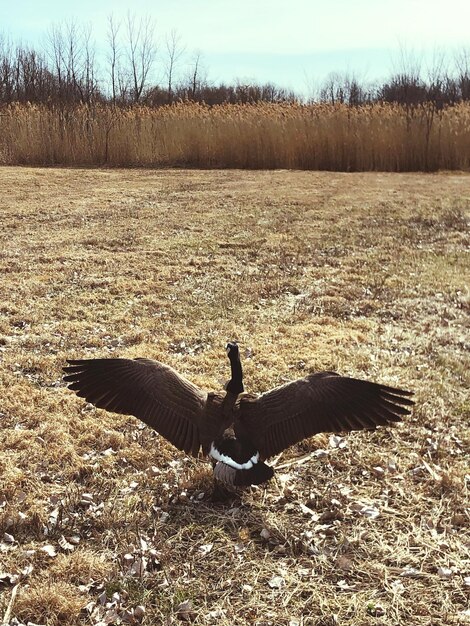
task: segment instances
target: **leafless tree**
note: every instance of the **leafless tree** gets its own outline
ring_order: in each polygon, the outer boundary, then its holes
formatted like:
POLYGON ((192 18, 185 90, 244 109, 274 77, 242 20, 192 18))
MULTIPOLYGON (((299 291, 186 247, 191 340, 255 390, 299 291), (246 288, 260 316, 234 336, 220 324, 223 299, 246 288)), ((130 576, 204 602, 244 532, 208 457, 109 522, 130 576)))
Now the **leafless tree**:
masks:
POLYGON ((7 40, 5 36, 0 35, 0 99, 5 102, 10 102, 13 98, 15 87, 14 63, 13 52, 13 47, 10 41, 7 40))
POLYGON ((46 49, 51 61, 52 66, 52 70, 57 78, 59 93, 63 91, 65 80, 65 44, 62 30, 59 25, 53 24, 48 31, 46 49))
POLYGON ((52 65, 52 69, 57 79, 58 84, 59 98, 66 101, 76 101, 91 102, 97 93, 98 87, 96 75, 94 46, 92 40, 92 25, 78 25, 74 20, 60 24, 54 24, 49 31, 47 50, 52 65))
POLYGON ((139 102, 145 89, 148 85, 149 75, 155 60, 156 48, 154 37, 155 26, 153 20, 148 17, 141 17, 137 23, 135 15, 128 13, 127 20, 128 54, 132 85, 132 101, 139 102))
POLYGON ((109 68, 109 72, 111 83, 112 104, 116 104, 118 83, 118 66, 120 54, 120 50, 118 41, 118 37, 121 24, 116 22, 112 14, 108 16, 108 22, 107 39, 109 46, 108 60, 110 65, 109 68))
POLYGON ((167 37, 165 42, 167 54, 167 60, 165 68, 165 75, 167 80, 168 100, 171 103, 173 99, 173 90, 174 74, 176 65, 184 53, 185 49, 181 44, 181 38, 175 29, 172 29, 167 37))
POLYGON ((196 50, 193 55, 189 73, 189 95, 190 99, 195 100, 198 92, 200 92, 207 81, 207 72, 202 62, 202 53, 200 50, 196 50))
POLYGON ((80 79, 80 83, 82 86, 82 98, 85 102, 89 102, 94 99, 97 92, 98 85, 96 75, 96 67, 95 50, 92 38, 92 29, 91 24, 89 24, 83 28, 82 40, 83 42, 83 71, 80 79))
POLYGON ((460 98, 464 100, 470 100, 470 49, 468 48, 460 51, 455 58, 455 63, 457 70, 457 77, 458 87, 460 94, 460 98))

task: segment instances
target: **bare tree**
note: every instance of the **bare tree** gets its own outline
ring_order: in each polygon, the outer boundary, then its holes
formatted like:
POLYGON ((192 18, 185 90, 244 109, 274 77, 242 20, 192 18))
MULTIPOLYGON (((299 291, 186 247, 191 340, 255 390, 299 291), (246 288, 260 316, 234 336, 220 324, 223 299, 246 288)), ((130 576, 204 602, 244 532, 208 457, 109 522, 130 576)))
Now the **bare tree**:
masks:
POLYGON ((90 24, 79 26, 74 20, 58 25, 54 23, 49 32, 47 49, 58 84, 59 98, 63 100, 90 102, 96 95, 98 88, 95 66, 95 52, 92 40, 92 28, 90 24))
POLYGON ((92 40, 92 27, 90 23, 89 25, 83 27, 82 33, 83 49, 83 67, 82 74, 80 78, 80 82, 82 86, 82 98, 85 102, 89 102, 94 99, 97 92, 98 86, 96 76, 95 67, 96 63, 95 58, 95 49, 92 40))
POLYGON ((155 26, 153 20, 148 17, 141 17, 137 24, 135 16, 128 12, 127 21, 128 51, 128 57, 130 66, 132 85, 132 98, 134 102, 139 102, 145 89, 147 86, 150 72, 155 60, 156 48, 154 37, 155 26))
POLYGON ((62 30, 59 25, 53 24, 49 29, 47 37, 48 39, 46 47, 47 52, 52 64, 52 70, 56 77, 58 82, 59 98, 64 91, 65 77, 65 45, 62 30))
POLYGON ((193 55, 192 62, 189 73, 189 91, 190 99, 196 100, 198 91, 200 92, 207 81, 207 73, 202 62, 202 54, 200 50, 196 50, 193 55))
POLYGON ((0 100, 7 102, 11 102, 14 96, 15 84, 14 64, 13 53, 13 47, 10 41, 9 41, 2 35, 0 35, 0 100))
POLYGON ((167 82, 168 98, 168 102, 172 103, 173 97, 173 85, 175 68, 177 63, 185 51, 184 47, 180 45, 181 38, 175 29, 172 29, 166 39, 166 48, 168 56, 165 71, 167 82))
POLYGON ((468 48, 460 51, 460 53, 456 55, 455 62, 458 73, 457 77, 458 87, 460 94, 460 98, 463 100, 470 100, 470 49, 468 48))
POLYGON ((121 25, 120 23, 116 23, 112 14, 108 16, 108 24, 107 39, 109 46, 108 60, 110 64, 109 75, 110 73, 112 101, 116 105, 118 80, 118 67, 120 52, 118 41, 118 36, 121 25))

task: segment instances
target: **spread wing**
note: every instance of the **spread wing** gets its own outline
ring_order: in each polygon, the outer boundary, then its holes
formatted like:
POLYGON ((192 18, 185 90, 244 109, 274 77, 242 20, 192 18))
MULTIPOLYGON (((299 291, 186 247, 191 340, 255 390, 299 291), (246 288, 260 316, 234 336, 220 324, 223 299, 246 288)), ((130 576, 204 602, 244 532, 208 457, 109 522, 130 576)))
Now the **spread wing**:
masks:
POLYGON ((207 394, 181 376, 170 367, 149 359, 92 359, 90 360, 69 360, 65 372, 64 380, 73 391, 97 407, 110 411, 135 416, 153 428, 179 449, 197 456, 201 445, 199 431, 199 426, 207 398, 207 394))
POLYGON ((249 439, 256 447, 264 458, 274 455, 305 438, 321 432, 335 432, 365 429, 374 429, 376 426, 401 421, 402 416, 410 414, 408 407, 414 404, 409 398, 413 393, 407 391, 353 378, 343 377, 333 372, 320 372, 276 388, 255 398, 251 397, 241 398, 238 431, 249 439))

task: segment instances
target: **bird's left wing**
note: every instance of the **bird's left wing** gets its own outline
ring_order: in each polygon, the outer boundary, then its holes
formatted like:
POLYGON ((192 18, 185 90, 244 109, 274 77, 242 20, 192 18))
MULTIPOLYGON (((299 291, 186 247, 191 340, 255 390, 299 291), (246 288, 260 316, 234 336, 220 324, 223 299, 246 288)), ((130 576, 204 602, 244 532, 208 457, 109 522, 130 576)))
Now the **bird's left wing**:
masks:
POLYGON ((239 434, 248 438, 264 458, 274 455, 305 438, 321 432, 336 432, 367 429, 373 429, 378 425, 401 421, 401 417, 410 413, 408 407, 414 404, 409 398, 411 392, 366 381, 341 376, 334 372, 319 372, 276 388, 255 398, 250 396, 241 398, 237 430, 239 434))

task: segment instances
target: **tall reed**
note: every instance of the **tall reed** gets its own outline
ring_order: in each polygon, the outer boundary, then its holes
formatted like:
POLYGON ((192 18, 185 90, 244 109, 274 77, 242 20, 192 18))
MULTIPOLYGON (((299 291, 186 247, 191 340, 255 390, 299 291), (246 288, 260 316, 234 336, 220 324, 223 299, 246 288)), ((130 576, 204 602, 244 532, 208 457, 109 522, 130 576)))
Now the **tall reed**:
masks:
POLYGON ((470 165, 470 103, 464 103, 438 111, 430 104, 413 108, 390 104, 375 104, 353 108, 344 105, 256 104, 207 106, 193 103, 181 103, 176 105, 157 108, 138 106, 122 109, 106 105, 64 107, 58 108, 34 105, 9 105, 0 110, 0 164, 89 166, 139 166, 152 167, 175 166, 210 168, 282 168, 347 171, 428 171, 440 169, 467 169, 470 165))

